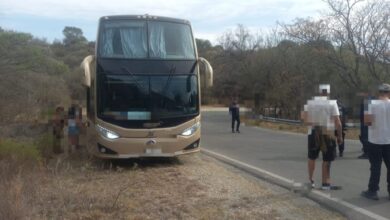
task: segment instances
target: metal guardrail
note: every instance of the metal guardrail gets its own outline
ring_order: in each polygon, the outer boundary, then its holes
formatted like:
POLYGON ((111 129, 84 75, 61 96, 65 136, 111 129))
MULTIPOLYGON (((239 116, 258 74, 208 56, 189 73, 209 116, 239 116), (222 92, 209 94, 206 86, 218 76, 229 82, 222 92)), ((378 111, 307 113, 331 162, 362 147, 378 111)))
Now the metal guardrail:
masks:
POLYGON ((275 122, 289 124, 297 125, 301 125, 303 124, 301 120, 295 120, 279 118, 275 118, 266 116, 259 115, 261 116, 257 117, 261 120, 273 122, 275 122))
MULTIPOLYGON (((258 119, 271 122, 275 122, 288 124, 297 125, 303 125, 303 122, 300 120, 293 120, 289 119, 277 118, 265 116, 260 115, 260 116, 257 117, 258 119)), ((346 127, 349 128, 356 128, 360 127, 360 123, 356 123, 348 122, 350 123, 346 123, 346 127)))

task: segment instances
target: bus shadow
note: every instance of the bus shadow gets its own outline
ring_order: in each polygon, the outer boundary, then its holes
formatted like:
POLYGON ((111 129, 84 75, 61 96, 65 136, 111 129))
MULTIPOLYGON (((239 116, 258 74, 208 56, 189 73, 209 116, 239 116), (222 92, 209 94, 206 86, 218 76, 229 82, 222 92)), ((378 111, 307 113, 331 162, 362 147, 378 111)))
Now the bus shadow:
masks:
POLYGON ((154 157, 150 158, 140 158, 122 159, 106 160, 102 161, 102 166, 103 170, 105 170, 116 169, 114 170, 121 169, 129 170, 138 169, 158 168, 162 168, 173 167, 184 164, 180 161, 180 159, 176 157, 169 158, 171 157, 165 158, 167 157, 154 157))

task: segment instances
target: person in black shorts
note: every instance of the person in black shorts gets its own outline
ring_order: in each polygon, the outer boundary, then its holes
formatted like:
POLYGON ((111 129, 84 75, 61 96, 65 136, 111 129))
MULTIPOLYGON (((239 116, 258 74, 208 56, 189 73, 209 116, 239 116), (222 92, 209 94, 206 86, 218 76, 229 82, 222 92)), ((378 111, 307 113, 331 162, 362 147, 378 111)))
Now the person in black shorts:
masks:
POLYGON ((308 158, 311 160, 316 160, 318 157, 321 150, 321 153, 322 151, 323 161, 330 162, 334 160, 336 155, 336 141, 327 135, 319 134, 322 132, 318 129, 312 129, 312 133, 308 135, 308 158), (320 144, 317 144, 322 141, 318 139, 322 139, 324 142, 323 150, 322 148, 320 144))
POLYGON ((302 113, 302 118, 305 123, 310 126, 308 138, 308 171, 311 187, 315 187, 313 178, 313 174, 315 169, 315 161, 318 157, 321 150, 323 158, 322 169, 322 185, 321 189, 325 190, 336 189, 340 189, 340 187, 331 185, 330 180, 330 170, 331 162, 335 159, 336 153, 336 139, 338 144, 342 144, 342 131, 341 122, 339 116, 340 114, 336 100, 329 100, 328 95, 330 91, 330 85, 322 84, 319 88, 320 96, 315 97, 306 104, 302 113), (335 137, 335 130, 337 130, 337 137, 335 137))
POLYGON ((337 153, 336 150, 337 146, 336 141, 334 138, 327 134, 322 134, 322 128, 316 127, 311 130, 311 134, 308 135, 308 159, 309 177, 310 183, 313 188, 315 187, 313 177, 315 166, 315 161, 318 157, 321 150, 323 162, 322 167, 322 185, 321 189, 327 190, 332 189, 338 189, 339 187, 330 185, 330 169, 331 163, 335 158, 337 153))

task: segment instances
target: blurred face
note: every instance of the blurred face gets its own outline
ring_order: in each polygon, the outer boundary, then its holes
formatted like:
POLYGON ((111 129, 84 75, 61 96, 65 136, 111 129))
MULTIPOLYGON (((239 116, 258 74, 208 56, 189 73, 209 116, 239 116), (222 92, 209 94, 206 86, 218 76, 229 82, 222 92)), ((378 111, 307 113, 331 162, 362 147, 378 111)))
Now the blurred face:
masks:
POLYGON ((328 96, 328 93, 326 89, 323 89, 320 94, 322 96, 328 96))

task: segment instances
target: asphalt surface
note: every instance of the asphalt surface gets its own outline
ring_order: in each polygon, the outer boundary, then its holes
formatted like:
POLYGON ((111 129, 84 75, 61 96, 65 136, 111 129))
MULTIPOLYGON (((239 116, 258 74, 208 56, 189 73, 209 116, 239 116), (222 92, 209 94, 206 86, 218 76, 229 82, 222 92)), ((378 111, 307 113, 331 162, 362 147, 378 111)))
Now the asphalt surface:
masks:
MULTIPOLYGON (((227 111, 202 112, 202 147, 209 150, 262 169, 292 180, 296 182, 308 183, 307 166, 307 136, 303 134, 297 134, 286 132, 281 132, 255 127, 240 126, 241 133, 231 133, 230 117, 227 111)), ((380 184, 379 201, 374 201, 363 198, 360 195, 361 191, 367 189, 369 174, 369 164, 368 160, 356 159, 361 153, 361 145, 359 141, 351 140, 346 140, 344 158, 338 158, 332 163, 331 172, 332 183, 343 187, 342 190, 330 191, 330 196, 335 197, 376 214, 390 219, 390 203, 389 196, 386 189, 386 167, 382 163, 382 172, 380 184)), ((321 183, 321 156, 317 161, 315 173, 315 182, 319 187, 321 183)))

